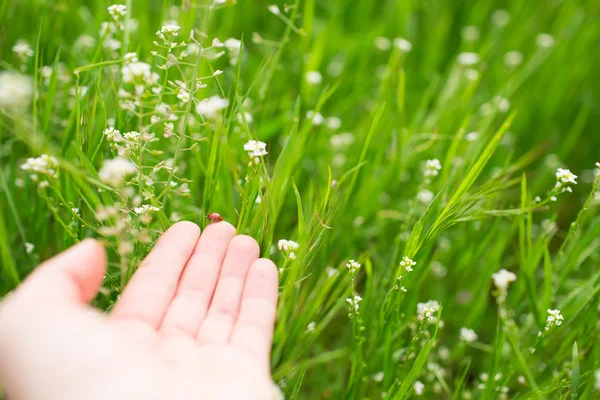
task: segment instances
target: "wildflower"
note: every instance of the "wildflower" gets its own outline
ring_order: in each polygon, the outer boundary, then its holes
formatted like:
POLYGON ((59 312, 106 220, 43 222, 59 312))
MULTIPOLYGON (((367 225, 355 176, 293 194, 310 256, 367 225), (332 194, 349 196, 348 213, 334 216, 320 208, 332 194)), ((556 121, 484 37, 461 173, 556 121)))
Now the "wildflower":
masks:
POLYGON ((151 66, 146 63, 137 61, 139 62, 133 62, 124 66, 121 71, 123 81, 126 83, 145 83, 151 80, 151 66))
POLYGON ((573 192, 569 184, 577 184, 576 180, 578 177, 572 173, 571 173, 569 169, 558 168, 556 174, 556 179, 555 190, 559 190, 562 192, 566 191, 573 192))
POLYGON ((173 123, 166 123, 165 121, 164 126, 164 137, 167 138, 171 137, 173 135, 174 125, 173 123))
POLYGON ((34 251, 35 247, 32 243, 27 242, 26 244, 25 242, 25 250, 28 255, 32 253, 34 251))
POLYGON ((428 204, 432 201, 434 197, 434 193, 430 191, 425 189, 417 193, 417 200, 422 203, 424 204, 428 204))
POLYGON ((277 245, 279 250, 285 253, 288 253, 292 251, 300 249, 299 248, 299 244, 296 242, 290 240, 282 239, 278 241, 278 245, 277 245))
POLYGON ((507 10, 503 9, 499 9, 494 11, 491 18, 493 24, 499 27, 503 27, 507 25, 510 21, 511 17, 510 13, 507 10))
POLYGON ((124 57, 124 60, 126 64, 128 63, 132 63, 140 61, 139 60, 137 54, 138 53, 132 52, 128 53, 126 53, 124 57))
POLYGON ((554 46, 555 44, 555 40, 553 36, 549 34, 545 33, 541 33, 536 36, 536 43, 539 47, 544 48, 550 48, 554 46))
POLYGON ((14 46, 13 45, 12 50, 16 55, 22 63, 25 63, 28 59, 34 55, 34 52, 30 45, 25 41, 23 40, 18 40, 14 46))
POLYGON ((99 173, 100 180, 114 187, 119 186, 127 176, 131 175, 137 171, 137 166, 129 160, 122 158, 116 158, 112 159, 104 160, 104 164, 99 173))
POLYGON ((317 85, 321 83, 322 81, 322 75, 317 71, 309 71, 305 74, 305 78, 308 83, 312 85, 317 85))
POLYGON ((468 26, 464 26, 461 30, 461 37, 466 41, 473 42, 478 40, 480 36, 480 31, 478 27, 473 25, 466 25, 468 26))
POLYGON ((521 52, 517 51, 510 51, 504 54, 504 63, 507 67, 512 68, 519 66, 523 61, 523 56, 521 52))
POLYGON ((340 128, 342 123, 341 119, 337 117, 330 117, 326 118, 326 127, 332 130, 336 130, 340 128))
POLYGON ((405 39, 400 37, 398 37, 394 39, 394 46, 401 51, 405 53, 409 53, 412 49, 412 43, 405 39))
POLYGON ((338 274, 338 270, 335 268, 331 267, 327 267, 326 269, 326 273, 328 277, 329 278, 333 277, 338 274))
POLYGON ((517 277, 515 274, 504 269, 501 270, 491 275, 494 281, 494 285, 499 289, 503 291, 507 290, 510 283, 516 281, 517 277))
POLYGON ((270 12, 275 15, 279 15, 281 12, 278 6, 276 5, 269 5, 268 8, 269 12, 270 12))
POLYGON ((159 211, 160 209, 154 206, 153 206, 146 204, 141 206, 137 207, 134 208, 134 212, 139 215, 148 214, 150 214, 159 211))
POLYGON ((413 267, 416 266, 416 262, 406 256, 405 255, 400 263, 400 267, 404 268, 407 272, 412 272, 413 270, 412 266, 413 267))
POLYGON ((437 159, 431 159, 426 161, 424 173, 425 177, 437 176, 442 167, 440 161, 437 159))
POLYGON ((547 320, 546 322, 545 331, 549 331, 554 325, 559 326, 561 325, 563 320, 564 320, 563 316, 561 314, 560 310, 556 309, 549 309, 547 310, 548 314, 547 320))
POLYGON ((355 313, 358 314, 359 308, 359 304, 362 300, 362 298, 358 295, 353 295, 353 297, 346 298, 346 302, 349 303, 350 307, 350 311, 355 313))
POLYGON ((414 389, 416 397, 417 396, 421 396, 423 393, 425 385, 420 381, 416 381, 414 385, 414 389))
POLYGON ((104 134, 107 140, 111 142, 121 142, 123 141, 123 137, 121 134, 121 132, 113 127, 110 127, 104 130, 104 134))
POLYGON ((127 6, 125 5, 120 4, 116 4, 108 7, 108 13, 114 18, 112 19, 118 20, 126 15, 127 10, 127 6))
POLYGON ((473 342, 477 340, 478 339, 478 335, 476 334, 474 330, 464 327, 460 329, 460 339, 466 342, 473 342))
POLYGON ((58 178, 57 169, 59 165, 58 160, 55 158, 46 154, 42 154, 40 157, 34 158, 28 158, 27 160, 21 167, 22 170, 30 172, 30 178, 35 181, 38 179, 38 174, 48 175, 51 178, 58 178))
POLYGON ((166 24, 161 27, 161 29, 156 32, 157 36, 162 40, 166 46, 173 47, 171 44, 176 40, 176 38, 179 34, 180 27, 176 25, 172 24, 166 24))
POLYGON ((360 270, 361 266, 361 264, 352 259, 346 263, 346 266, 351 274, 354 275, 360 270))
POLYGON ((325 118, 323 117, 321 113, 312 111, 313 110, 309 110, 306 114, 306 118, 312 121, 312 125, 316 126, 320 126, 321 125, 325 122, 325 118))
POLYGON ((1 71, 0 74, 0 108, 22 109, 28 106, 31 102, 33 95, 33 83, 30 77, 16 72, 1 71))
POLYGON ((386 51, 390 49, 391 47, 391 40, 385 37, 379 36, 374 39, 374 46, 378 49, 382 51, 386 51))
POLYGON ((430 300, 424 303, 417 303, 417 318, 422 321, 426 320, 431 323, 436 321, 437 314, 440 306, 438 302, 434 300, 430 300))
POLYGON ((244 150, 248 152, 248 154, 253 160, 256 165, 260 162, 260 158, 268 154, 266 150, 266 143, 259 141, 253 140, 249 140, 244 146, 244 150))
POLYGON ((465 138, 466 140, 471 142, 476 140, 478 139, 480 135, 479 132, 470 132, 465 135, 465 138))
POLYGON ((312 321, 307 325, 306 331, 311 333, 315 331, 316 327, 316 322, 312 321))
POLYGON ((376 382, 382 382, 384 377, 384 372, 382 371, 380 371, 376 373, 372 376, 372 379, 376 382))
POLYGON ((196 112, 201 115, 209 119, 215 119, 219 117, 221 111, 229 106, 229 100, 222 98, 217 95, 201 100, 196 106, 196 112))
POLYGON ((190 94, 187 90, 183 89, 179 89, 179 93, 177 94, 177 98, 184 104, 188 102, 191 98, 190 94))
POLYGON ((463 52, 458 55, 458 63, 464 66, 471 66, 475 65, 479 63, 480 59, 479 55, 477 53, 469 52, 463 52))
POLYGON ((337 149, 343 148, 348 146, 355 142, 354 134, 346 132, 344 133, 339 133, 341 134, 331 136, 330 140, 330 144, 332 148, 337 149))
POLYGON ((478 70, 471 68, 469 68, 465 70, 465 77, 470 81, 475 81, 479 78, 480 74, 478 70))

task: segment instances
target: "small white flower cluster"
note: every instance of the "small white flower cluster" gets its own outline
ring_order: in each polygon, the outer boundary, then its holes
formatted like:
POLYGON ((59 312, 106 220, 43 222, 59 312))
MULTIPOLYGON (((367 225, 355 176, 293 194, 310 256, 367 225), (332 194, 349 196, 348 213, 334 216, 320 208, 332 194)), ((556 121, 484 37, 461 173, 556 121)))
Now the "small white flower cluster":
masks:
POLYGON ((121 43, 118 37, 118 33, 124 29, 123 21, 127 12, 127 6, 120 4, 116 4, 108 7, 108 12, 111 17, 111 21, 101 23, 100 36, 104 39, 103 45, 105 49, 116 53, 121 47, 121 43))
POLYGON ((283 239, 282 239, 278 241, 278 249, 285 254, 286 257, 292 260, 296 259, 297 256, 295 252, 299 249, 299 245, 297 242, 289 240, 283 239))
POLYGON ((353 258, 346 263, 346 267, 347 267, 351 275, 355 276, 357 274, 361 267, 361 264, 356 261, 353 258))
POLYGON ((425 164, 424 175, 426 178, 426 182, 429 183, 430 178, 434 176, 438 176, 439 172, 440 171, 442 167, 440 161, 437 159, 429 159, 431 160, 427 160, 425 164))
MULTIPOLYGON (((34 158, 28 158, 26 162, 21 165, 21 169, 30 173, 29 177, 33 182, 38 182, 39 179, 39 175, 44 175, 51 179, 56 179, 58 175, 57 169, 59 165, 58 160, 52 156, 43 153, 40 157, 34 158)), ((46 180, 39 181, 39 187, 42 188, 47 187, 50 183, 46 180)))
POLYGON ((409 41, 401 37, 394 38, 392 43, 392 41, 386 37, 379 36, 375 38, 374 43, 376 48, 382 51, 387 51, 391 49, 393 43, 394 47, 395 47, 399 50, 404 53, 409 53, 412 49, 412 43, 409 41))
POLYGON ((128 155, 135 155, 138 151, 141 145, 145 143, 157 140, 154 136, 154 134, 142 133, 135 131, 128 132, 123 134, 118 130, 113 127, 110 127, 104 130, 104 134, 112 149, 121 157, 128 155))
POLYGON ((474 330, 464 327, 460 329, 460 339, 466 342, 470 343, 475 341, 478 339, 478 335, 476 334, 474 330))
POLYGON ((115 4, 108 7, 108 12, 110 16, 114 19, 118 21, 125 17, 125 16, 127 12, 127 6, 125 5, 119 4, 115 4))
POLYGON ((412 267, 416 266, 416 262, 409 258, 405 256, 404 256, 401 262, 400 261, 400 266, 406 270, 408 272, 414 271, 412 267))
POLYGON ((0 108, 3 108, 19 110, 23 109, 30 105, 33 97, 33 82, 30 77, 17 72, 2 71, 0 74, 0 108))
POLYGON ((414 391, 416 396, 422 396, 425 386, 421 381, 416 381, 414 385, 414 391))
POLYGON ((166 24, 161 27, 161 29, 156 32, 157 36, 163 41, 165 46, 172 48, 177 46, 177 43, 174 42, 179 34, 180 28, 179 26, 172 24, 166 24))
POLYGON ((346 299, 346 301, 350 306, 350 315, 355 314, 359 314, 359 304, 362 300, 362 298, 358 295, 353 295, 353 296, 346 299))
POLYGON ((121 185, 126 177, 137 172, 137 166, 129 160, 122 158, 111 159, 105 160, 103 166, 99 172, 99 177, 101 181, 113 187, 117 187, 121 185))
POLYGON ((466 67, 474 66, 480 62, 480 57, 477 53, 469 52, 462 52, 464 53, 459 53, 459 54, 457 58, 459 64, 466 67))
POLYGON ((546 322, 545 331, 549 331, 553 326, 560 326, 564 320, 564 319, 559 309, 549 309, 547 310, 548 314, 547 320, 546 322))
POLYGON ((506 53, 505 53, 503 58, 505 66, 508 68, 514 68, 522 64, 523 62, 523 54, 519 51, 514 50, 506 53))
POLYGON ((15 54, 21 63, 26 63, 34 54, 34 52, 30 45, 24 40, 18 40, 12 48, 12 50, 15 54))
POLYGON ((151 214, 160 210, 158 207, 153 206, 146 204, 145 204, 138 207, 135 207, 133 211, 137 214, 140 215, 147 214, 151 214))
POLYGON ((421 321, 426 321, 430 323, 434 323, 437 319, 437 314, 440 307, 439 303, 435 300, 430 300, 424 303, 417 303, 417 318, 421 321))
POLYGON ((316 71, 307 71, 305 75, 305 80, 311 85, 317 85, 321 83, 322 81, 322 76, 320 72, 316 71))
POLYGON ((229 100, 221 97, 217 95, 204 99, 197 103, 196 108, 196 112, 200 115, 206 118, 211 120, 215 120, 219 118, 221 110, 226 109, 229 105, 229 100))
POLYGON ((395 290, 399 290, 405 293, 408 291, 405 287, 406 286, 401 286, 401 282, 403 281, 404 277, 404 272, 405 270, 407 274, 408 273, 413 271, 413 267, 416 266, 416 262, 406 256, 405 255, 399 264, 400 270, 401 268, 400 274, 397 278, 398 283, 392 288, 395 290))
POLYGON ((473 42, 477 41, 480 37, 480 30, 477 26, 471 25, 466 25, 468 26, 464 26, 461 30, 461 35, 462 39, 469 42, 473 42))
MULTIPOLYGON (((495 285, 497 289, 497 304, 503 305, 505 301, 507 295, 507 291, 510 283, 517 280, 517 276, 513 273, 504 269, 502 269, 492 275, 493 280, 495 285)), ((505 311, 502 307, 501 312, 504 316, 505 311)))
MULTIPOLYGON (((244 145, 244 149, 253 160, 254 164, 260 164, 260 158, 268 154, 266 150, 266 143, 260 141, 254 140, 250 140, 244 145)), ((253 165, 251 161, 249 165, 253 165)))
POLYGON ((336 130, 340 128, 342 124, 342 120, 337 117, 329 117, 325 118, 320 112, 316 112, 312 110, 308 110, 306 114, 306 119, 310 121, 313 126, 320 126, 324 124, 326 125, 326 127, 332 130, 336 130))
POLYGON ((307 325, 306 332, 313 333, 315 331, 316 327, 316 322, 312 321, 307 325))
POLYGON ((32 243, 26 242, 25 244, 25 248, 26 254, 30 255, 34 251, 35 247, 32 243))
POLYGON ((578 177, 572 173, 571 173, 569 169, 558 168, 556 174, 556 183, 554 188, 556 191, 563 192, 567 191, 568 192, 572 192, 572 188, 568 185, 573 184, 577 184, 576 180, 578 177))
POLYGON ((549 34, 545 33, 541 33, 536 36, 536 43, 540 48, 544 48, 547 49, 553 47, 555 44, 555 40, 553 36, 549 34))
MULTIPOLYGON (((481 383, 478 384, 478 388, 483 390, 486 386, 486 382, 487 383, 489 379, 489 375, 487 373, 484 373, 480 374, 481 383)), ((505 394, 509 392, 510 388, 506 386, 502 386, 500 387, 496 387, 496 391, 505 394)), ((503 374, 499 372, 495 374, 494 378, 494 382, 498 382, 499 381, 503 378, 503 374)))

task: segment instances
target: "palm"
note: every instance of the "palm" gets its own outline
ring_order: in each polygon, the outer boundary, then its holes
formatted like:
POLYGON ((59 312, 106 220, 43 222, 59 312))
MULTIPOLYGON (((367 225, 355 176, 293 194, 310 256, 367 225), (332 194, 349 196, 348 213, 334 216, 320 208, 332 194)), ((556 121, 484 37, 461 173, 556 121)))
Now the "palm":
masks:
MULTIPOLYGON (((93 311, 84 303, 94 296, 103 266, 103 253, 95 243, 73 249, 71 253, 79 251, 80 255, 67 253, 56 258, 34 275, 2 310, 0 318, 5 327, 0 334, 0 351, 25 369, 29 379, 27 398, 58 398, 231 399, 269 399, 272 393, 269 370, 269 356, 277 293, 277 271, 270 261, 258 258, 259 250, 255 240, 244 236, 235 237, 235 229, 226 222, 210 225, 198 240, 199 230, 194 224, 183 223, 176 225, 164 234, 133 278, 109 317, 93 311), (73 272, 63 268, 68 257, 80 259, 84 253, 89 264, 81 276, 70 283, 64 279, 74 278, 73 272), (56 300, 48 285, 73 292, 67 295, 79 297, 80 302, 56 300), (59 358, 48 363, 40 362, 39 354, 55 354, 59 358), (63 390, 52 397, 53 390, 68 387, 68 397, 63 390), (59 282, 56 273, 61 267, 65 273, 59 282), (56 281, 48 282, 53 275, 56 281)), ((10 384, 18 385, 18 381, 8 379, 16 374, 3 368, 7 363, 1 363, 0 370, 10 394, 10 384)))

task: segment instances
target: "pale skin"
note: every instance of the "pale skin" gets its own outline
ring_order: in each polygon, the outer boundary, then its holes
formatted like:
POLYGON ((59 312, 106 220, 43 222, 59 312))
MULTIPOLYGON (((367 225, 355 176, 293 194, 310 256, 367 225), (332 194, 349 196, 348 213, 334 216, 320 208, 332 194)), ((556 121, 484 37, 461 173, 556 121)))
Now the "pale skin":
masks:
POLYGON ((226 222, 211 223, 203 232, 194 223, 180 222, 163 234, 128 284, 109 316, 88 305, 100 287, 105 272, 106 254, 99 242, 88 239, 42 264, 0 306, 0 380, 9 398, 18 400, 191 399, 197 400, 228 399, 269 400, 273 395, 269 361, 278 292, 278 275, 275 265, 269 260, 259 258, 259 247, 254 239, 241 235, 236 236, 235 228, 226 222))

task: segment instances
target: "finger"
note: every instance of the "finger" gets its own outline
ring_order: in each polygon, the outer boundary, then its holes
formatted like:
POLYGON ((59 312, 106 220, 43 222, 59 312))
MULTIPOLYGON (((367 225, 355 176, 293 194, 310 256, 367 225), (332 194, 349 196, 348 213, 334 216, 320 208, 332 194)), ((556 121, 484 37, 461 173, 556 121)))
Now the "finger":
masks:
POLYGON ((200 229, 196 224, 189 222, 179 222, 167 230, 160 238, 155 246, 135 273, 114 308, 111 315, 114 319, 139 322, 152 328, 156 329, 174 295, 182 270, 189 259, 198 240, 200 233, 200 229))
POLYGON ((91 239, 86 239, 40 265, 22 285, 17 292, 17 296, 36 302, 43 302, 66 301, 80 303, 88 303, 95 297, 102 282, 106 264, 106 256, 104 248, 98 241, 91 239))
POLYGON ((249 267, 258 258, 260 250, 258 245, 254 239, 248 236, 241 235, 235 237, 229 245, 218 282, 207 315, 200 328, 197 337, 200 342, 223 344, 227 343, 238 314, 243 289, 249 267))
POLYGON ((183 334, 195 337, 207 311, 216 285, 229 243, 235 235, 236 231, 232 225, 226 222, 212 223, 204 230, 188 263, 182 275, 175 295, 169 307, 161 324, 160 331, 169 334, 183 334))
POLYGON ((278 291, 278 274, 275 264, 267 259, 259 259, 251 265, 245 285, 239 315, 231 336, 231 344, 245 351, 257 360, 263 366, 268 369, 275 320, 278 291))

